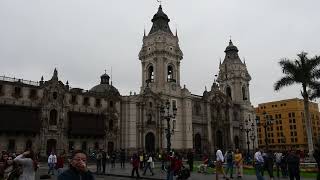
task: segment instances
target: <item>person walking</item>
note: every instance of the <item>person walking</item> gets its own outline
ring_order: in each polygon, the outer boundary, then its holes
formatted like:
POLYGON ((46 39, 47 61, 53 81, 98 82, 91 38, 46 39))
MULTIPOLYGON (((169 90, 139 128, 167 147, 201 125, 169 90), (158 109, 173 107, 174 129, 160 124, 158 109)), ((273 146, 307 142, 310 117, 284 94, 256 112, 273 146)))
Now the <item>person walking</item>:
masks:
POLYGON ((143 166, 144 156, 142 151, 139 156, 140 165, 140 169, 143 170, 143 166))
POLYGON ((234 158, 234 154, 231 148, 229 148, 229 149, 226 153, 224 158, 225 158, 227 165, 227 166, 225 174, 228 176, 229 170, 230 172, 230 178, 233 179, 233 172, 234 158))
POLYGON ((120 160, 121 168, 125 168, 125 158, 126 160, 125 155, 125 150, 123 149, 121 149, 120 156, 120 160))
POLYGON ((240 149, 236 149, 235 156, 234 154, 235 158, 236 174, 239 179, 242 178, 243 174, 243 160, 242 153, 238 150, 240 149))
POLYGON ((68 169, 59 175, 57 179, 60 180, 93 180, 95 179, 91 172, 88 170, 87 165, 87 155, 84 151, 78 150, 74 150, 76 151, 73 151, 71 158, 69 169, 68 169))
POLYGON ((193 161, 194 156, 193 158, 193 154, 192 150, 189 150, 187 154, 187 162, 189 166, 190 172, 194 171, 193 170, 193 163, 194 159, 193 161))
POLYGON ((102 155, 101 148, 96 154, 96 173, 99 174, 102 172, 101 165, 102 167, 102 155))
POLYGON ((216 180, 220 179, 219 178, 219 174, 223 174, 223 177, 226 177, 226 175, 223 168, 224 157, 222 151, 218 148, 217 147, 216 156, 216 180))
POLYGON ((266 152, 265 163, 265 167, 269 175, 270 179, 271 180, 273 180, 274 176, 273 175, 273 170, 274 160, 274 156, 271 150, 268 150, 267 154, 266 152))
POLYGON ((143 176, 144 174, 145 176, 147 169, 149 169, 153 177, 154 174, 152 170, 151 164, 152 166, 153 159, 151 154, 147 155, 149 156, 145 167, 144 168, 143 176))
POLYGON ((138 154, 133 154, 132 158, 131 159, 132 168, 131 177, 132 179, 134 176, 135 171, 137 175, 137 178, 140 178, 139 172, 138 168, 139 170, 139 165, 140 161, 138 156, 136 155, 138 154))
POLYGON ((55 152, 51 152, 48 158, 48 165, 49 169, 48 170, 48 174, 52 173, 50 174, 54 175, 54 169, 56 165, 57 161, 57 158, 55 154, 53 153, 55 152))
POLYGON ((255 168, 257 180, 264 180, 264 178, 262 174, 262 172, 264 165, 264 159, 263 159, 261 151, 262 151, 261 149, 257 149, 257 150, 254 156, 255 168))
POLYGON ((107 156, 107 152, 106 154, 105 150, 102 150, 101 154, 102 152, 102 173, 105 174, 106 174, 106 170, 107 156))
POLYGON ((22 166, 22 173, 19 177, 19 180, 35 180, 35 171, 36 171, 38 167, 37 168, 37 164, 35 161, 35 157, 33 151, 29 150, 31 151, 26 151, 23 153, 17 156, 14 160, 14 162, 22 166))
POLYGON ((299 154, 299 152, 298 150, 295 154, 294 150, 291 150, 287 157, 288 167, 289 176, 290 180, 300 180, 300 158, 298 154, 299 154))
POLYGON ((316 144, 315 146, 315 150, 314 151, 313 156, 317 164, 318 171, 317 172, 317 180, 320 180, 320 144, 316 144))

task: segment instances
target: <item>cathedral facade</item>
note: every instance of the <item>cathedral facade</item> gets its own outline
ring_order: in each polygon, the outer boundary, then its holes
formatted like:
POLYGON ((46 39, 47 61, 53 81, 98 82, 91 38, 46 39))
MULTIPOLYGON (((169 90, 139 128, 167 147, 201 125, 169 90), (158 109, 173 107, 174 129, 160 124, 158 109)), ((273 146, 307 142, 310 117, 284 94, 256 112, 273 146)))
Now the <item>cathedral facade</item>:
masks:
POLYGON ((100 83, 89 90, 84 90, 80 88, 70 88, 68 82, 64 83, 59 80, 58 71, 54 70, 52 78, 46 81, 42 78, 39 82, 28 81, 0 76, 0 150, 21 151, 30 147, 44 155, 52 151, 70 151, 74 149, 81 149, 88 152, 98 149, 104 149, 109 152, 123 148, 129 153, 141 150, 149 152, 164 151, 167 145, 166 133, 170 131, 172 148, 179 151, 193 149, 198 153, 212 153, 218 147, 223 149, 232 148, 246 149, 247 140, 253 143, 239 127, 248 125, 255 124, 255 113, 250 101, 249 83, 251 79, 244 62, 239 59, 237 47, 230 41, 225 51, 225 59, 220 63, 218 79, 213 81, 212 88, 204 91, 202 95, 194 95, 187 88, 180 85, 180 63, 183 59, 183 53, 179 46, 179 39, 177 34, 172 32, 169 25, 170 20, 159 5, 158 12, 154 15, 152 21, 153 25, 149 33, 144 34, 142 47, 139 53, 142 75, 140 93, 126 96, 120 94, 118 90, 113 86, 108 75, 104 73, 100 78, 100 83), (176 116, 170 120, 171 130, 167 131, 167 123, 160 114, 161 106, 168 101, 171 109, 176 108, 177 112, 176 116))

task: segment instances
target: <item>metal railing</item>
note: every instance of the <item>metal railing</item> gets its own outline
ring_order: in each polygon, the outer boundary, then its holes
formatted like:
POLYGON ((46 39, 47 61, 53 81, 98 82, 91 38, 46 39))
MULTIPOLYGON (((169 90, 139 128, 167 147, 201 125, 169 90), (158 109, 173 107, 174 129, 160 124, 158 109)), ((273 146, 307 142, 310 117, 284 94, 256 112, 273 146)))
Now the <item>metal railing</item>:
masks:
POLYGON ((12 77, 0 76, 0 81, 15 82, 17 82, 29 85, 35 86, 39 86, 39 82, 28 80, 27 80, 16 78, 14 77, 13 79, 12 77))

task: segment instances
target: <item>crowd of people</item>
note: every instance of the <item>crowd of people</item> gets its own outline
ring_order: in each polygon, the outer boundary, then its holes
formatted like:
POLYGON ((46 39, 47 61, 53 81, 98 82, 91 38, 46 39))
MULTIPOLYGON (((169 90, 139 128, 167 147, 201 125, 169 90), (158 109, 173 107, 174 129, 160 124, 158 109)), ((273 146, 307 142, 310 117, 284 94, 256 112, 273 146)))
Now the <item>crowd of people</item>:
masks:
POLYGON ((35 172, 37 171, 38 167, 38 163, 37 158, 33 151, 32 150, 28 150, 18 155, 14 153, 8 153, 4 151, 1 152, 0 167, 0 179, 7 180, 34 180, 35 178, 35 172))
MULTIPOLYGON (((112 152, 108 153, 101 149, 96 151, 92 156, 96 162, 96 174, 106 174, 106 163, 110 162, 111 168, 115 168, 116 161, 120 163, 120 168, 125 168, 125 163, 128 159, 132 166, 131 176, 139 178, 141 172, 144 176, 149 172, 152 177, 155 174, 153 169, 155 161, 161 162, 161 170, 167 174, 167 180, 180 179, 187 179, 194 168, 194 152, 190 150, 189 152, 183 154, 173 151, 169 153, 143 153, 145 152, 134 153, 131 157, 127 157, 124 148, 117 152, 112 152), (184 167, 183 162, 183 158, 187 158, 186 163, 189 167, 184 167)), ((300 180, 300 172, 301 152, 292 150, 284 152, 273 152, 270 150, 257 149, 255 153, 248 156, 253 156, 251 164, 255 170, 257 180, 263 180, 267 177, 272 180, 275 176, 278 177, 300 180), (275 175, 273 174, 275 169, 275 175)), ((238 148, 234 151, 230 147, 224 154, 221 149, 217 148, 213 157, 205 154, 202 157, 202 162, 198 167, 198 173, 207 173, 208 168, 214 168, 216 180, 221 178, 228 179, 238 178, 239 179, 243 177, 243 168, 244 164, 248 164, 247 158, 238 148)), ((54 152, 51 152, 47 159, 48 167, 48 175, 52 175, 56 173, 58 180, 75 179, 79 177, 83 180, 93 180, 94 177, 87 167, 87 163, 89 158, 85 152, 78 150, 73 152, 69 158, 64 151, 57 156, 54 152), (69 163, 69 168, 63 168, 67 158, 69 163)), ((38 162, 38 158, 32 150, 27 150, 20 154, 1 152, 0 165, 0 180, 35 180, 35 173, 39 167, 38 162)), ((317 180, 320 180, 320 147, 316 146, 313 156, 318 166, 318 173, 317 180)))

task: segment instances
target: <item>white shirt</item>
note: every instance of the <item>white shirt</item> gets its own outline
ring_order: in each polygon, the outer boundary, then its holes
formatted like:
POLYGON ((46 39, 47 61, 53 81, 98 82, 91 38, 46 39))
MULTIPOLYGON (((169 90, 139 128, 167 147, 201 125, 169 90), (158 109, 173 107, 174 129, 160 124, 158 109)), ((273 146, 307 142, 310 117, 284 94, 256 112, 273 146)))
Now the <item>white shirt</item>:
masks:
POLYGON ((149 158, 147 162, 150 162, 150 164, 153 160, 151 156, 149 156, 149 158))
POLYGON ((216 160, 219 161, 224 162, 224 157, 221 150, 217 150, 216 155, 216 160))
POLYGON ((264 163, 264 160, 262 155, 260 151, 257 151, 254 156, 256 162, 260 163, 264 163))
POLYGON ((18 156, 13 160, 17 163, 22 165, 22 169, 23 171, 21 175, 19 176, 19 180, 35 180, 35 173, 34 169, 33 160, 29 158, 25 158, 24 159, 23 154, 22 154, 18 156))
POLYGON ((48 158, 48 163, 51 163, 56 164, 57 163, 57 159, 56 155, 52 155, 52 153, 48 158))

